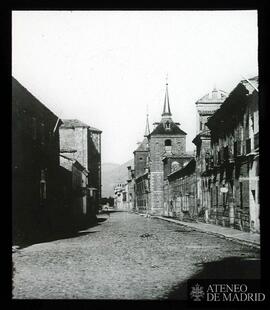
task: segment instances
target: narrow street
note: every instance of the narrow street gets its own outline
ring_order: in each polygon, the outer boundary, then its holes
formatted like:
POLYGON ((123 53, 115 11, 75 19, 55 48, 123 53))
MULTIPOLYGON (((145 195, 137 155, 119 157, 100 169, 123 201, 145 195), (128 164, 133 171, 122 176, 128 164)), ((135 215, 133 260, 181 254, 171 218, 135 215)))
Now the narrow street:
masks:
POLYGON ((190 278, 259 278, 259 251, 221 238, 196 231, 190 228, 157 219, 149 218, 126 212, 112 212, 109 216, 105 214, 99 214, 99 224, 86 230, 79 232, 77 236, 31 245, 20 249, 13 253, 13 259, 15 270, 13 281, 13 298, 49 299, 186 299, 185 281, 190 278))

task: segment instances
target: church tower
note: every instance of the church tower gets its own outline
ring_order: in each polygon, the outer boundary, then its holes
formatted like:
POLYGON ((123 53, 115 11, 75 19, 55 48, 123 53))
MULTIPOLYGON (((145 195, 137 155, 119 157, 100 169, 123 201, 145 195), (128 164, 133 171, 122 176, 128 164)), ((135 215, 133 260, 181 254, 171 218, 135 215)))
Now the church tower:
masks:
POLYGON ((203 131, 208 129, 206 125, 207 122, 209 117, 210 117, 219 109, 221 105, 225 100, 227 96, 226 92, 219 90, 215 87, 212 91, 201 98, 196 102, 197 115, 196 128, 197 134, 198 134, 203 131))
POLYGON ((149 146, 148 141, 148 137, 150 133, 149 123, 148 119, 148 115, 147 113, 146 126, 145 131, 144 138, 142 142, 138 143, 139 145, 135 151, 133 152, 134 156, 134 168, 135 178, 137 178, 145 173, 148 165, 149 146))
POLYGON ((153 124, 157 125, 153 131, 148 136, 149 145, 150 181, 150 210, 151 214, 162 214, 163 210, 163 182, 164 178, 163 171, 163 158, 170 155, 180 156, 186 154, 186 133, 179 128, 180 124, 172 120, 172 115, 170 107, 168 88, 168 83, 166 82, 165 96, 164 101, 163 109, 160 122, 153 124))

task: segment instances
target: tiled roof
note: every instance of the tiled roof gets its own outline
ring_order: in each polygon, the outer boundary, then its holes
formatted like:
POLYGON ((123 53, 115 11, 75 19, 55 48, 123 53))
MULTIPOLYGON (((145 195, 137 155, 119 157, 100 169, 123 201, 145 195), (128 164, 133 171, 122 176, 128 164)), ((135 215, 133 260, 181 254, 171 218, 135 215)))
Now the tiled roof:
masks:
POLYGON ((186 135, 186 133, 177 126, 174 122, 170 122, 170 129, 165 129, 164 125, 163 123, 159 123, 155 129, 154 129, 150 135, 186 135))
POLYGON ((95 132, 102 132, 102 131, 96 128, 89 126, 89 130, 95 132))
POLYGON ((135 152, 140 151, 148 151, 148 144, 147 146, 148 142, 147 138, 145 138, 135 151, 135 152))
POLYGON ((221 103, 226 99, 227 95, 228 94, 224 91, 216 89, 213 90, 213 91, 205 95, 196 102, 197 103, 221 103))
POLYGON ((255 89, 254 88, 255 86, 258 90, 259 81, 258 80, 258 76, 256 76, 254 77, 249 79, 250 83, 246 80, 242 80, 241 82, 249 92, 249 94, 252 94, 255 89))
POLYGON ((79 120, 75 119, 62 119, 63 123, 64 124, 60 127, 65 128, 80 127, 84 127, 89 128, 90 126, 84 123, 79 120))
POLYGON ((207 128, 203 130, 198 133, 192 141, 192 142, 196 144, 196 142, 198 142, 199 141, 201 137, 209 137, 210 139, 211 133, 210 135, 210 130, 207 128))
POLYGON ((207 125, 212 131, 219 132, 229 131, 237 125, 245 110, 248 103, 247 96, 251 96, 250 95, 258 92, 254 89, 258 87, 258 76, 249 79, 249 81, 245 80, 240 81, 237 85, 231 92, 219 109, 213 116, 208 119, 207 125), (222 124, 222 126, 219 125, 222 124))
POLYGON ((42 118, 44 112, 48 113, 52 116, 59 120, 57 124, 58 126, 62 124, 62 120, 44 104, 38 99, 26 88, 18 81, 13 77, 12 78, 12 100, 17 101, 19 101, 19 104, 25 106, 23 107, 27 107, 38 106, 43 108, 41 109, 35 109, 36 114, 41 116, 42 118))
POLYGON ((63 123, 61 127, 62 128, 79 128, 77 127, 89 128, 90 131, 102 132, 102 131, 96 128, 90 126, 77 119, 62 119, 63 123))
POLYGON ((185 167, 181 168, 180 169, 173 172, 168 175, 168 179, 171 180, 182 177, 187 176, 194 173, 196 168, 196 161, 193 157, 193 159, 191 159, 185 167))

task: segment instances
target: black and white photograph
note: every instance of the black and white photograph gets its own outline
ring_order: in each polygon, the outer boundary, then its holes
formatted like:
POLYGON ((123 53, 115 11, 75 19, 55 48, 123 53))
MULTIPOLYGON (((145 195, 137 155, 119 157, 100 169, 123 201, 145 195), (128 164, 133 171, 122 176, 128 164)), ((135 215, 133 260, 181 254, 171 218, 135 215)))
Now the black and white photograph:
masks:
POLYGON ((242 10, 12 10, 12 57, 12 299, 127 300, 188 300, 192 303, 247 302, 265 302, 266 296, 257 284, 261 278, 260 180, 259 115, 258 10, 246 9, 242 10))

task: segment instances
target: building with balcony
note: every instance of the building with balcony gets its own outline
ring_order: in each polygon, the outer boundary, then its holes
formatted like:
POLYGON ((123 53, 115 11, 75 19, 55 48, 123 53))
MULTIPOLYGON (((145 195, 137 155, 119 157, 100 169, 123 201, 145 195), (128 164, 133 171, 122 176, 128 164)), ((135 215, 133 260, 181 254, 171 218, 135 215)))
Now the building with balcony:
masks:
POLYGON ((207 178, 205 186, 209 188, 210 193, 209 216, 209 221, 220 225, 233 227, 245 231, 260 232, 259 207, 259 140, 258 95, 258 77, 241 81, 229 95, 221 106, 206 123, 210 130, 211 140, 211 149, 205 162, 207 165, 206 170, 207 178))
POLYGON ((120 183, 116 185, 114 189, 114 205, 115 209, 125 211, 123 210, 128 210, 128 194, 128 184, 126 183, 120 183))
POLYGON ((210 177, 208 168, 211 163, 210 152, 211 154, 211 140, 210 131, 207 125, 208 119, 219 109, 221 105, 224 101, 228 95, 224 91, 214 88, 212 91, 201 98, 196 102, 197 116, 197 122, 196 127, 197 133, 196 137, 192 141, 196 146, 196 180, 197 184, 196 199, 197 213, 201 220, 208 222, 210 201, 210 194, 209 179, 210 177))

